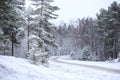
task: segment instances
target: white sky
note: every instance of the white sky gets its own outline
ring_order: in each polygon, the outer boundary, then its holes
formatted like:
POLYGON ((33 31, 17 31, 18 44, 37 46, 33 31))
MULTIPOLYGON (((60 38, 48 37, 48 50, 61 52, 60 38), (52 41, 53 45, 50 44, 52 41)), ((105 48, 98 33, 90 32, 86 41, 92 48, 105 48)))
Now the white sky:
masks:
POLYGON ((120 3, 120 0, 54 0, 54 5, 58 6, 60 9, 60 10, 56 12, 59 16, 56 20, 53 20, 54 23, 58 24, 62 22, 62 21, 67 22, 71 21, 69 20, 74 20, 78 18, 80 18, 89 17, 87 16, 95 18, 96 17, 96 13, 98 13, 101 8, 106 8, 114 1, 118 1, 116 2, 120 3))

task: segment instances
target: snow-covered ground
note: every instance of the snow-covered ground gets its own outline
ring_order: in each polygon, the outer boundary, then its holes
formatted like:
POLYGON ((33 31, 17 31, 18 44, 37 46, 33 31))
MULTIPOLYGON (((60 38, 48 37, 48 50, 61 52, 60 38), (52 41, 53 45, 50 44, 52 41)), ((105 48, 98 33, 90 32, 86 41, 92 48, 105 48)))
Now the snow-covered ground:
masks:
MULTIPOLYGON (((60 59, 56 59, 64 62, 74 63, 79 64, 90 65, 103 67, 107 68, 118 69, 120 70, 120 62, 114 62, 110 61, 112 62, 106 61, 107 62, 95 61, 81 61, 75 60, 71 60, 71 58, 68 54, 67 56, 62 56, 58 58, 60 59)), ((57 55, 56 57, 58 57, 57 55)), ((53 56, 53 58, 54 58, 54 57, 53 56)))
MULTIPOLYGON (((74 65, 62 63, 59 63, 52 60, 52 57, 49 61, 49 67, 45 67, 40 65, 34 65, 30 63, 29 62, 28 60, 19 58, 3 56, 0 56, 0 80, 120 80, 120 74, 110 73, 99 70, 96 70, 82 67, 74 65)), ((78 64, 82 62, 80 60, 80 62, 78 61, 74 61, 70 60, 71 59, 65 56, 64 57, 60 57, 59 61, 60 60, 69 61, 69 62, 74 63, 74 62, 78 64)), ((112 64, 118 66, 118 63, 112 63, 109 65, 109 63, 103 63, 105 62, 100 63, 100 61, 98 66, 105 64, 107 64, 111 67, 112 64)), ((90 64, 90 62, 85 62, 85 64, 90 64)), ((83 61, 82 63, 84 63, 83 61)))

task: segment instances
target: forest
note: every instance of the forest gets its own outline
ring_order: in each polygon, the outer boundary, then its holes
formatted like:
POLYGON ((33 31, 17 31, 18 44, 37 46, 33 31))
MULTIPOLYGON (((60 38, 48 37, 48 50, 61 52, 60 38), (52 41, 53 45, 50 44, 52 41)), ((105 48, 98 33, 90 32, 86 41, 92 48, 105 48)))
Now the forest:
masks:
POLYGON ((61 0, 0 0, 0 80, 120 80, 120 5, 119 0, 61 0), (62 22, 57 24, 55 21, 59 20, 62 14, 62 22), (95 17, 88 15, 95 12, 96 13, 95 17), (86 10, 90 11, 91 13, 85 14, 86 10), (89 16, 85 18, 82 14, 83 11, 86 16, 89 16), (78 17, 74 19, 74 17, 79 15, 83 17, 78 17), (72 19, 71 19, 66 15, 70 15, 71 15, 72 19), (92 11, 92 9, 97 9, 98 11, 97 13, 96 10, 92 11), (74 13, 78 13, 78 15, 74 15, 74 13), (63 9, 67 12, 62 12, 63 9), (67 23, 67 17, 69 20, 67 23), (101 8, 105 5, 106 7, 101 8), (89 9, 85 9, 85 7, 88 8, 89 9), (100 7, 99 9, 96 8, 100 7))
POLYGON ((99 13, 96 13, 96 18, 89 17, 80 19, 72 20, 68 23, 63 22, 58 26, 53 23, 50 22, 51 19, 55 19, 60 15, 53 13, 61 8, 52 5, 50 4, 54 1, 50 0, 31 0, 31 6, 29 6, 26 10, 25 5, 25 0, 0 0, 0 55, 5 55, 18 57, 30 59, 32 63, 48 63, 48 60, 49 56, 53 56, 58 55, 56 56, 63 55, 71 55, 72 59, 76 60, 91 61, 100 61, 113 60, 119 58, 120 58, 120 4, 114 1, 107 9, 103 9, 103 8, 99 10, 99 13))

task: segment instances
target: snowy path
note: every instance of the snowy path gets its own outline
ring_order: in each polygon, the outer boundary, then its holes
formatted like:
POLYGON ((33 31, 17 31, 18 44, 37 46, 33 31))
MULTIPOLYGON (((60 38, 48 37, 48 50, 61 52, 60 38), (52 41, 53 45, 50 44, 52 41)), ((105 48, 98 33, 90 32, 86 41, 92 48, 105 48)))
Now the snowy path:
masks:
POLYGON ((80 64, 68 62, 64 60, 60 60, 59 57, 55 57, 50 59, 53 61, 59 63, 67 64, 72 65, 74 65, 87 68, 98 70, 100 70, 110 73, 120 74, 120 69, 115 69, 103 67, 99 66, 90 65, 86 64, 88 65, 84 64, 80 64))

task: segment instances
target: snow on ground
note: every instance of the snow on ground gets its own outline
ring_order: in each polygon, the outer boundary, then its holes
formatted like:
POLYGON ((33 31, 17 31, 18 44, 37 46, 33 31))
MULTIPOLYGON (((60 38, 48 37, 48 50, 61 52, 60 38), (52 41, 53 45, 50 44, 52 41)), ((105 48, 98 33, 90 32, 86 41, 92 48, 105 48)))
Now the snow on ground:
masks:
POLYGON ((81 64, 90 65, 103 67, 115 69, 119 69, 120 71, 120 62, 110 62, 106 61, 108 62, 96 61, 84 61, 72 60, 70 56, 68 54, 67 56, 63 56, 59 57, 59 59, 58 60, 71 63, 81 64))
MULTIPOLYGON (((45 67, 40 65, 34 65, 30 63, 29 62, 28 60, 19 58, 4 56, 0 56, 0 80, 120 80, 120 74, 106 73, 107 72, 98 71, 87 68, 77 66, 73 65, 66 64, 62 63, 58 63, 52 60, 49 60, 49 67, 45 67)), ((61 60, 64 59, 69 59, 71 58, 63 57, 62 56, 61 60)))

